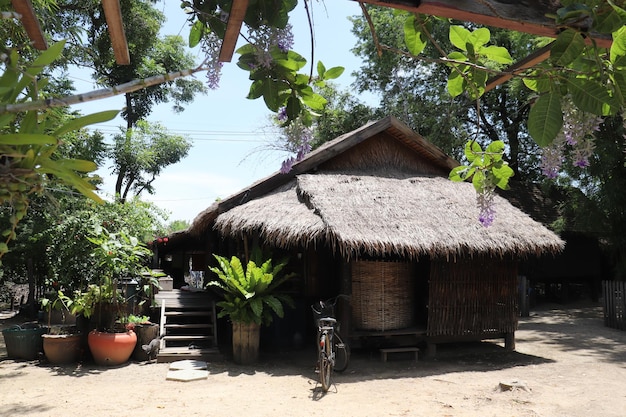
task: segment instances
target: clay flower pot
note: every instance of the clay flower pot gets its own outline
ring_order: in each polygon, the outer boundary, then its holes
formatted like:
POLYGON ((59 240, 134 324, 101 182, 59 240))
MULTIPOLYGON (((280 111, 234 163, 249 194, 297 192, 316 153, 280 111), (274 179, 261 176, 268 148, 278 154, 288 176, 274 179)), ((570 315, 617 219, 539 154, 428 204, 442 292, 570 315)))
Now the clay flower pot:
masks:
POLYGON ((76 362, 80 359, 81 341, 81 334, 43 334, 43 349, 46 357, 51 364, 67 364, 76 362))
POLYGON ((135 347, 137 340, 136 334, 131 330, 119 333, 110 333, 93 330, 88 335, 88 344, 93 357, 96 364, 106 366, 115 366, 120 365, 128 361, 135 347))

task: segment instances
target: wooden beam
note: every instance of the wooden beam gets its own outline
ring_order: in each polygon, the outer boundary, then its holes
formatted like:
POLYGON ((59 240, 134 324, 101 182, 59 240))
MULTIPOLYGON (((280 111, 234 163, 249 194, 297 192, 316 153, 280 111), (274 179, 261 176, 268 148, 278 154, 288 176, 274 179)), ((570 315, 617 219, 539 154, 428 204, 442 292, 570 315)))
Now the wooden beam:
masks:
POLYGON ((219 56, 219 62, 230 62, 232 59, 245 15, 248 7, 249 0, 233 0, 229 16, 226 30, 219 56))
POLYGON ((529 55, 529 56, 507 68, 503 73, 488 80, 484 91, 487 92, 511 79, 516 74, 534 66, 539 63, 549 58, 551 50, 552 43, 550 43, 529 55))
MULTIPOLYGON (((543 6, 543 2, 537 1, 521 2, 489 0, 439 0, 435 1, 379 0, 352 0, 368 4, 405 10, 410 12, 430 15, 474 23, 542 36, 556 38, 560 30, 553 20, 546 17, 545 14, 555 11, 543 6)), ((611 47, 612 39, 610 35, 592 33, 591 36, 599 47, 611 47)))
POLYGON ((38 20, 36 16, 30 0, 12 0, 12 5, 15 11, 21 15, 21 22, 25 29, 28 36, 31 40, 35 48, 39 50, 46 50, 48 47, 38 20))
POLYGON ((130 64, 130 58, 128 46, 124 30, 122 17, 119 0, 102 0, 102 5, 107 23, 115 58, 118 65, 126 65, 130 64))

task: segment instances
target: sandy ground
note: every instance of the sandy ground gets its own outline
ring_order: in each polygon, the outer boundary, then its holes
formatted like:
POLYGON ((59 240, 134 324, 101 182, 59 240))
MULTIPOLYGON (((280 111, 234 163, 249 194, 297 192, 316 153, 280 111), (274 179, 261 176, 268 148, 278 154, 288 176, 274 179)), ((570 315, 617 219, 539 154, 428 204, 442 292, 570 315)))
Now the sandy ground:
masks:
MULTIPOLYGON (((306 416, 478 416, 621 417, 626 414, 626 332, 603 327, 601 308, 593 305, 579 308, 540 310, 520 320, 516 352, 506 352, 499 343, 487 343, 441 346, 435 359, 422 358, 416 363, 407 356, 390 356, 389 362, 383 363, 376 352, 354 352, 348 371, 334 377, 334 387, 323 395, 315 379, 313 350, 262 355, 260 363, 252 367, 240 367, 225 359, 209 362, 209 379, 189 382, 167 381, 168 364, 131 363, 117 368, 104 368, 89 364, 64 367, 49 366, 43 361, 24 362, 9 360, 0 344, 0 416, 306 416), (520 386, 511 390, 500 390, 499 383, 517 381, 520 386)), ((0 320, 4 326, 11 322, 0 320)))

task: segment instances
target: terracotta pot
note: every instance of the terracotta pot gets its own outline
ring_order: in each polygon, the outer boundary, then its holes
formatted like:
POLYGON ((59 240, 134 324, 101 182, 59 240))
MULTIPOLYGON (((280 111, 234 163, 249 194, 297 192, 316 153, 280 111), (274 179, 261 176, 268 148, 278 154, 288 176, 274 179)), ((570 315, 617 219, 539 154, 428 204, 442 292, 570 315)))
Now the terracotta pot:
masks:
POLYGON ((120 365, 128 361, 135 347, 137 340, 136 334, 131 330, 120 333, 109 333, 92 330, 88 336, 88 344, 93 357, 96 364, 106 366, 113 366, 120 365))
POLYGON ((232 328, 233 332, 232 336, 233 352, 233 359, 236 364, 249 365, 254 363, 258 360, 259 354, 260 325, 253 323, 246 323, 232 322, 232 328))
POLYGON ((80 358, 81 344, 81 334, 59 335, 43 334, 43 350, 49 362, 53 364, 65 364, 77 362, 80 358))

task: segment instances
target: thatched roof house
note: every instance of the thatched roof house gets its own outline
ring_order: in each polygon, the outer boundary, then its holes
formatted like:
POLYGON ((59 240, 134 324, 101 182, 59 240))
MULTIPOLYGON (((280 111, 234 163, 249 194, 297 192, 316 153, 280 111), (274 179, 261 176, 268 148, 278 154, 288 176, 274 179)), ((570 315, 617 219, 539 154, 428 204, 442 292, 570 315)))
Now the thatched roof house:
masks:
MULTIPOLYGON (((301 282, 293 288, 306 306, 313 300, 342 293, 353 295, 341 318, 354 341, 388 332, 428 338, 429 343, 470 338, 506 337, 510 347, 517 324, 517 260, 528 255, 558 252, 564 244, 559 237, 502 198, 495 197, 497 219, 491 227, 479 224, 475 190, 471 184, 448 181, 448 174, 458 163, 393 117, 387 117, 332 140, 309 154, 287 174, 276 173, 213 205, 198 215, 190 228, 176 239, 203 242, 199 250, 208 253, 242 253, 250 240, 293 255, 293 268, 300 272, 301 282)), ((301 326, 307 323, 306 309, 302 309, 301 326)))

